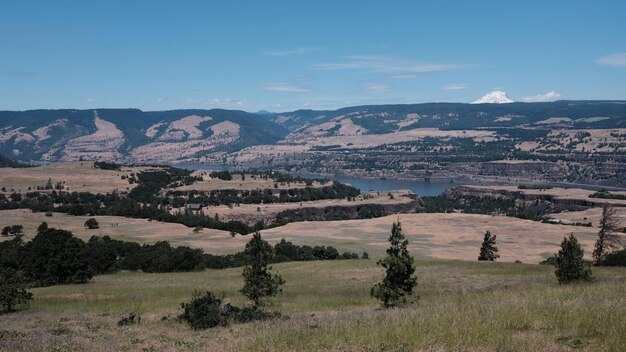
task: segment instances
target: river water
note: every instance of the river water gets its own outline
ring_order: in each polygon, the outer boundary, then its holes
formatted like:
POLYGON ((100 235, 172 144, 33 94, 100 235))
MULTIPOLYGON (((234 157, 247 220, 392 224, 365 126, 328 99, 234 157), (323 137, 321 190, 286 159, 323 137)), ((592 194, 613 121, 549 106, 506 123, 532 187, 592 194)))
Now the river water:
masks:
MULTIPOLYGON (((411 190, 421 196, 431 196, 440 194, 449 188, 456 185, 453 183, 431 183, 420 181, 406 180, 388 179, 366 178, 341 176, 310 174, 311 175, 304 174, 299 176, 310 178, 327 178, 351 185, 363 191, 387 191, 405 189, 411 190)), ((222 165, 195 165, 177 164, 176 167, 192 170, 204 170, 215 171, 226 170, 229 168, 222 165)))

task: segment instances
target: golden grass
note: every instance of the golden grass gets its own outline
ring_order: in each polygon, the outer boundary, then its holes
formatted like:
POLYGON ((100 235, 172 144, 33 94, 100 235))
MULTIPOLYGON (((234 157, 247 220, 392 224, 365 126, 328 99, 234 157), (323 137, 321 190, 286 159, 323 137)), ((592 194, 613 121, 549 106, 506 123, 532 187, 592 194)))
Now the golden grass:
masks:
MULTIPOLYGON (((557 213, 550 214, 550 217, 555 219, 568 220, 574 222, 591 222, 593 227, 598 227, 602 214, 602 208, 596 207, 597 208, 592 208, 582 211, 565 212, 557 213)), ((626 228, 626 207, 615 207, 616 214, 621 220, 622 218, 621 225, 626 228)))
MULTIPOLYGON (((253 224, 262 219, 272 219, 279 213, 285 210, 307 208, 321 208, 335 206, 355 206, 365 204, 395 205, 408 203, 414 201, 408 196, 414 192, 407 190, 383 192, 362 192, 372 198, 365 199, 361 196, 357 197, 353 202, 346 199, 330 199, 302 202, 277 203, 263 204, 242 204, 229 207, 225 205, 221 206, 210 206, 203 209, 204 213, 210 215, 217 214, 222 221, 233 220, 242 221, 253 224), (395 197, 391 200, 387 193, 392 193, 395 197)), ((173 212, 178 211, 183 209, 172 209, 173 212)))
MULTIPOLYGON (((561 188, 557 187, 550 189, 520 189, 516 186, 502 186, 492 185, 488 186, 470 185, 465 186, 480 189, 484 189, 503 190, 513 192, 520 192, 529 195, 551 195, 558 199, 582 200, 592 202, 592 203, 603 204, 609 203, 611 204, 626 205, 626 200, 614 199, 593 198, 589 198, 590 195, 596 192, 591 190, 576 188, 561 188)), ((615 194, 626 195, 626 192, 611 192, 615 194)))
MULTIPOLYGON (((31 239, 36 233, 36 229, 44 220, 51 227, 62 229, 70 231, 76 236, 86 241, 93 235, 102 236, 107 235, 113 238, 142 243, 153 243, 164 240, 170 241, 175 246, 185 245, 197 248, 201 248, 210 253, 238 252, 244 248, 246 239, 240 236, 232 238, 229 232, 211 229, 205 229, 196 233, 194 229, 180 224, 151 221, 144 219, 137 219, 114 216, 95 216, 100 225, 99 229, 90 230, 84 227, 85 222, 91 216, 76 216, 60 213, 53 213, 53 217, 46 217, 44 213, 33 213, 28 209, 0 210, 0 228, 8 225, 19 224, 24 225, 25 240, 31 239)), ((0 236, 0 241, 8 239, 0 236)))
POLYGON ((241 269, 213 270, 196 273, 164 274, 123 273, 96 277, 91 283, 34 289, 35 299, 28 310, 0 317, 0 350, 15 351, 346 351, 624 351, 626 347, 626 270, 621 268, 594 268, 595 281, 588 284, 558 286, 551 267, 520 264, 430 260, 417 262, 419 303, 400 309, 382 310, 378 302, 369 297, 369 288, 382 277, 382 272, 373 259, 279 264, 276 268, 286 280, 283 295, 273 299, 270 309, 282 310, 284 316, 278 319, 195 332, 174 319, 180 303, 189 300, 193 291, 199 289, 225 293, 226 302, 245 304, 236 290, 242 285, 241 269), (142 324, 117 328, 116 321, 133 310, 142 313, 142 324))
POLYGON ((54 186, 57 182, 65 182, 66 191, 75 192, 106 193, 116 190, 122 192, 128 191, 136 186, 136 184, 129 184, 128 180, 121 178, 122 174, 128 176, 132 171, 136 173, 147 168, 133 167, 124 167, 121 171, 97 169, 93 167, 93 162, 85 161, 79 162, 72 162, 56 163, 44 166, 29 168, 3 168, 0 174, 0 188, 4 186, 9 194, 11 189, 16 191, 27 192, 30 186, 34 191, 37 186, 45 186, 49 178, 50 178, 54 186))
MULTIPOLYGON (((273 244, 284 238, 300 245, 333 245, 341 251, 367 251, 374 254, 382 254, 385 250, 392 223, 400 217, 405 234, 410 241, 410 248, 419 257, 472 260, 476 259, 485 231, 489 230, 496 235, 502 261, 512 262, 519 260, 525 263, 537 263, 556 252, 563 238, 573 231, 583 246, 587 255, 591 254, 596 238, 597 228, 545 224, 511 217, 454 213, 450 214, 402 214, 373 219, 338 221, 300 222, 262 231, 263 237, 273 244)), ((115 238, 143 243, 152 243, 166 239, 174 245, 184 245, 202 249, 213 254, 233 253, 243 250, 248 239, 245 235, 232 237, 228 232, 210 229, 195 233, 192 228, 177 224, 110 216, 96 216, 101 226, 96 231, 83 228, 88 216, 74 216, 56 213, 51 217, 45 217, 44 213, 33 213, 28 210, 0 210, 0 227, 16 224, 23 224, 27 239, 32 238, 41 222, 45 221, 52 227, 68 230, 86 241, 93 235, 108 235, 115 238)))
POLYGON ((298 244, 322 243, 336 246, 342 250, 365 250, 381 253, 385 250, 392 223, 399 217, 405 234, 410 242, 410 247, 418 256, 445 259, 457 259, 472 260, 476 259, 485 231, 489 230, 496 235, 502 261, 512 262, 519 260, 525 263, 537 263, 556 252, 563 238, 571 232, 575 234, 585 249, 586 254, 590 255, 595 242, 597 229, 593 228, 545 224, 533 221, 501 216, 452 213, 450 214, 402 214, 373 219, 330 222, 307 222, 291 223, 281 227, 262 231, 264 237, 272 242, 284 238, 298 244))

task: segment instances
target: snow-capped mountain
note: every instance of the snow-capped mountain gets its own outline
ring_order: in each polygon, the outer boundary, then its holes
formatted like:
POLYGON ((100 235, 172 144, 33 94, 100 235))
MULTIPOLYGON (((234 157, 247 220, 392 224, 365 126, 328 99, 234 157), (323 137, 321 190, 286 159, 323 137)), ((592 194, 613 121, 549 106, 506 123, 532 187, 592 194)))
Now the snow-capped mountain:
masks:
POLYGON ((496 104, 511 103, 515 101, 511 99, 506 95, 506 92, 502 91, 493 91, 471 103, 474 104, 482 104, 487 103, 496 104))

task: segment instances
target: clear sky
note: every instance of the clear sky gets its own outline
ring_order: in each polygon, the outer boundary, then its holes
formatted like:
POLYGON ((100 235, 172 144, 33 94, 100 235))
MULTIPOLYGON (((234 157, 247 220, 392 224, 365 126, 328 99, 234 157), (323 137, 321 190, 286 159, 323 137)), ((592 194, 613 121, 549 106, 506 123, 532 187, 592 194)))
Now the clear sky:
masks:
POLYGON ((0 109, 136 107, 145 110, 185 108, 226 108, 230 109, 284 111, 302 108, 326 109, 359 104, 412 103, 439 101, 470 102, 493 90, 504 90, 514 100, 591 99, 626 99, 626 1, 553 1, 549 0, 525 1, 319 1, 225 1, 60 1, 0 0, 0 109))

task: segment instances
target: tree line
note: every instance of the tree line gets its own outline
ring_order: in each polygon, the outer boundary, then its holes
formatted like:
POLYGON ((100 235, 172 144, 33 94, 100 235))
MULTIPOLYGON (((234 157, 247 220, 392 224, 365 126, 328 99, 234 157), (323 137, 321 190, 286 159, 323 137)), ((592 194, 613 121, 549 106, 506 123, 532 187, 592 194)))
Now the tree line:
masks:
MULTIPOLYGON (((358 196, 361 192, 353 187, 334 181, 332 186, 295 188, 276 190, 269 189, 249 190, 228 189, 220 190, 203 191, 193 190, 187 191, 175 190, 171 190, 166 193, 167 198, 174 198, 177 204, 190 202, 203 204, 205 206, 214 206, 236 204, 262 204, 281 203, 300 202, 330 199, 341 199, 358 196)), ((169 203, 169 200, 164 201, 169 203)))
MULTIPOLYGON (((141 172, 137 174, 138 185, 126 195, 115 192, 103 194, 94 194, 86 192, 66 192, 62 191, 14 193, 8 196, 0 193, 0 210, 25 208, 38 212, 58 212, 81 216, 107 215, 146 219, 183 224, 190 227, 205 227, 239 233, 245 235, 268 227, 261 221, 251 226, 243 222, 234 220, 222 221, 218 218, 199 213, 193 213, 186 210, 174 213, 168 211, 173 201, 169 196, 164 197, 159 194, 162 188, 175 184, 191 184, 197 179, 187 170, 169 167, 162 170, 141 172)), ((265 191, 242 191, 228 190, 215 192, 211 195, 199 195, 197 199, 191 196, 182 200, 182 206, 187 202, 206 203, 210 205, 240 203, 245 201, 260 202, 292 201, 354 197, 360 193, 358 189, 334 181, 332 186, 317 188, 308 187, 303 189, 285 190, 280 193, 286 195, 266 197, 265 191), (259 198, 260 193, 265 194, 259 198)))

